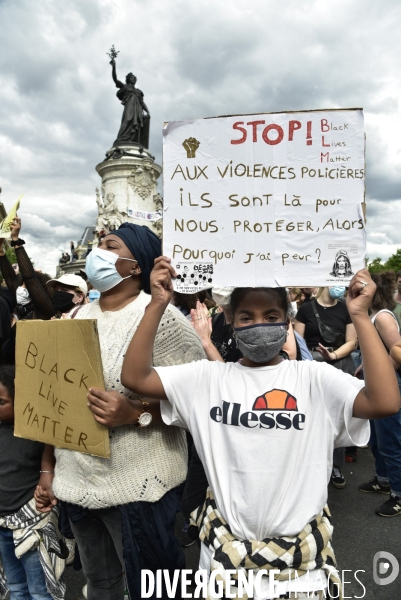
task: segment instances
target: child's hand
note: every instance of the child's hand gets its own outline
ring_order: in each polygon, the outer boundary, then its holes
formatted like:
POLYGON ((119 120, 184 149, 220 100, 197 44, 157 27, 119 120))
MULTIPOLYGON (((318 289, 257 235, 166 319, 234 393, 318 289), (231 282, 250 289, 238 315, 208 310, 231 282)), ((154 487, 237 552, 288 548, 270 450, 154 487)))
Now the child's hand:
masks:
POLYGON ((36 509, 41 512, 50 512, 52 508, 49 498, 47 494, 40 485, 37 485, 34 493, 34 497, 36 505, 36 509))
POLYGON ((37 510, 41 512, 50 512, 52 509, 58 502, 53 493, 52 486, 53 474, 42 473, 38 484, 35 490, 34 495, 37 510))
POLYGON ((162 256, 155 259, 153 269, 150 276, 150 283, 152 299, 152 302, 164 307, 165 308, 171 301, 173 293, 173 287, 171 278, 176 276, 176 273, 170 263, 171 259, 167 257, 162 256))
POLYGON ((350 283, 346 302, 349 313, 351 317, 356 317, 364 315, 367 315, 376 290, 376 285, 371 278, 369 271, 365 268, 357 272, 352 279, 350 283))

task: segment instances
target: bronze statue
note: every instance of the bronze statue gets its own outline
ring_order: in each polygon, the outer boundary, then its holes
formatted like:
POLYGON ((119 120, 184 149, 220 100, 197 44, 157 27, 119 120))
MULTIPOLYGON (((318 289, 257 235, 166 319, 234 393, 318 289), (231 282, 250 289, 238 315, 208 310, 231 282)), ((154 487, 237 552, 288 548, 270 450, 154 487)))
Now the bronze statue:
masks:
POLYGON ((110 63, 112 66, 112 77, 115 84, 119 89, 116 95, 124 106, 123 114, 120 129, 116 140, 113 145, 115 146, 124 145, 139 145, 148 148, 150 117, 149 111, 144 101, 144 95, 142 91, 135 87, 137 79, 131 72, 127 75, 125 84, 117 79, 115 59, 118 53, 113 46, 108 54, 111 58, 110 63))

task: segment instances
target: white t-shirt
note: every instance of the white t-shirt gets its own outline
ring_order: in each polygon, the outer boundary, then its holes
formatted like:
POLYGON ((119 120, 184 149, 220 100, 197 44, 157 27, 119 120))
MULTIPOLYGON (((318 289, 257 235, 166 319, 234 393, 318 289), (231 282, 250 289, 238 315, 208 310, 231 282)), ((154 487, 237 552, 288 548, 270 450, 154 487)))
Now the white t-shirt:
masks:
POLYGON ((234 535, 240 538, 261 540, 269 536, 295 536, 323 508, 327 500, 327 485, 331 475, 333 447, 367 444, 370 432, 368 421, 352 417, 354 399, 365 383, 329 365, 312 361, 284 361, 276 366, 249 368, 237 363, 203 361, 177 366, 156 368, 164 387, 169 402, 160 403, 164 423, 189 428, 220 511, 228 523, 234 535))

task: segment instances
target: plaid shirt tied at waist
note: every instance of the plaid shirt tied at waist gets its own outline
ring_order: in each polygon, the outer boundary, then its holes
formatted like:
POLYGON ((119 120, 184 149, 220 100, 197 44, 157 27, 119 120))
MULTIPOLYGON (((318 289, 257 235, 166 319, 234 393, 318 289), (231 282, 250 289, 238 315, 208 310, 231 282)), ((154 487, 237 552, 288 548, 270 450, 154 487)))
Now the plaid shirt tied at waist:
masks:
MULTIPOLYGON (((296 537, 276 537, 266 538, 261 541, 253 540, 240 540, 233 535, 228 525, 218 510, 212 490, 208 488, 204 504, 191 513, 191 524, 198 526, 200 539, 213 553, 210 568, 219 572, 216 576, 216 581, 221 580, 225 586, 224 570, 233 570, 237 571, 230 579, 238 580, 238 570, 279 570, 280 574, 275 574, 275 580, 286 580, 293 579, 296 571, 298 578, 310 571, 323 568, 332 587, 339 592, 338 599, 342 599, 341 586, 341 581, 338 576, 333 548, 331 542, 333 527, 331 523, 331 517, 327 504, 323 509, 296 537)), ((238 588, 231 587, 231 592, 238 594, 234 597, 239 599, 238 588)), ((248 596, 244 593, 240 598, 247 600, 248 596)), ((209 590, 208 598, 212 597, 209 590)))

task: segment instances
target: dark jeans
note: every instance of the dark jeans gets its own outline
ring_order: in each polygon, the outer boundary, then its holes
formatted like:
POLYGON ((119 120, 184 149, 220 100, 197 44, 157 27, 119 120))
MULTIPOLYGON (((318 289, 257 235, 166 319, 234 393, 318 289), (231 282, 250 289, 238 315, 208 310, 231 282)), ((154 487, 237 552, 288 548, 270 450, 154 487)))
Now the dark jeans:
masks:
MULTIPOLYGON (((387 418, 370 421, 371 427, 371 434, 370 443, 372 452, 375 458, 376 474, 380 483, 390 483, 392 492, 401 498, 401 409, 398 413, 387 418)), ((401 393, 401 379, 397 373, 398 384, 401 393)))
MULTIPOLYGON (((168 569, 172 578, 174 569, 185 569, 185 556, 174 534, 174 528, 182 490, 182 485, 167 492, 158 502, 136 502, 100 510, 89 510, 67 503, 67 510, 73 532, 78 544, 83 570, 88 582, 88 600, 122 600, 124 591, 124 576, 131 600, 141 600, 141 569, 148 569, 154 572, 163 569, 168 569)), ((162 598, 167 600, 168 594, 163 584, 162 598)))
POLYGON ((71 527, 78 545, 84 574, 87 580, 87 600, 122 600, 124 595, 124 567, 122 537, 122 521, 121 514, 118 508, 112 507, 107 509, 95 510, 88 510, 83 518, 76 522, 70 521, 71 527))
POLYGON ((371 434, 370 443, 372 452, 375 458, 376 474, 380 483, 390 483, 391 487, 391 492, 401 498, 401 411, 395 415, 382 419, 371 421, 371 434))
POLYGON ((48 592, 46 587, 44 574, 37 549, 28 551, 18 559, 15 554, 15 547, 13 539, 13 531, 6 528, 0 527, 0 557, 7 580, 7 586, 10 591, 10 600, 52 600, 52 596, 48 592))

